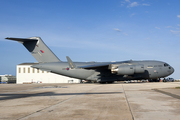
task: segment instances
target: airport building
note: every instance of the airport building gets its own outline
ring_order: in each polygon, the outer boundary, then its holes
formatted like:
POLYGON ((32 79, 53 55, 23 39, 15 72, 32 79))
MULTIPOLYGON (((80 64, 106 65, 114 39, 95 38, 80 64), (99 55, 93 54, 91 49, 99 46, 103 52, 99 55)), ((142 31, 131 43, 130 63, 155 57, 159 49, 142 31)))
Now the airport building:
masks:
POLYGON ((17 74, 17 79, 16 83, 18 84, 22 84, 39 83, 80 83, 80 80, 75 78, 72 78, 56 74, 46 71, 44 71, 30 67, 31 66, 37 63, 23 63, 18 65, 17 64, 16 72, 17 72, 16 76, 17 74))
POLYGON ((11 75, 0 75, 0 82, 1 84, 10 83, 16 83, 16 77, 11 75))

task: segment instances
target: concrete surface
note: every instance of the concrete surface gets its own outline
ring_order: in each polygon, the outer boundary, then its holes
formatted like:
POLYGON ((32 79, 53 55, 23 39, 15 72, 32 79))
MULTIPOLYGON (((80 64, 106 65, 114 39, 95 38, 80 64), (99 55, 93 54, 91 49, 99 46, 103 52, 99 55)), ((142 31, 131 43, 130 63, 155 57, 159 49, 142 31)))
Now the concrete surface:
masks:
POLYGON ((173 89, 176 87, 180 86, 180 82, 172 82, 164 83, 141 83, 119 84, 0 84, 0 119, 5 120, 12 120, 16 119, 21 120, 36 120, 34 119, 43 120, 47 119, 56 120, 120 120, 153 120, 180 120, 180 89, 173 89))

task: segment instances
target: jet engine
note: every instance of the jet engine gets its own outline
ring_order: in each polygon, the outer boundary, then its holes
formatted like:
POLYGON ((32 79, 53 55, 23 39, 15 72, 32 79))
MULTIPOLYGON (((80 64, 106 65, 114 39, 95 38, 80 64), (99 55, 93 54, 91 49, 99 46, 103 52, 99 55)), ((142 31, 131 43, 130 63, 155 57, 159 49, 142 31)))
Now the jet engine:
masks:
POLYGON ((132 75, 136 73, 144 73, 145 69, 144 71, 144 65, 119 65, 121 66, 113 67, 112 66, 111 71, 113 74, 122 75, 132 75))

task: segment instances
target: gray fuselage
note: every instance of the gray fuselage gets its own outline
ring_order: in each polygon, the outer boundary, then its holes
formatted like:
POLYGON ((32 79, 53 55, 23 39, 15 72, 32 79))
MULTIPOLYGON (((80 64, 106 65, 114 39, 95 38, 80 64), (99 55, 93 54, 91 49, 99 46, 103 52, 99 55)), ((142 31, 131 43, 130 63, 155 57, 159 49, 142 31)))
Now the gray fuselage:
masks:
POLYGON ((174 71, 173 67, 164 62, 158 61, 124 61, 122 62, 74 62, 74 65, 75 63, 77 67, 78 68, 74 69, 69 68, 69 64, 66 62, 58 62, 42 63, 32 66, 34 68, 45 70, 62 75, 76 78, 85 80, 104 81, 117 81, 126 80, 145 79, 154 79, 163 78, 173 73, 174 71), (111 69, 109 69, 109 65, 111 65, 112 64, 117 66, 126 65, 133 65, 135 66, 141 64, 139 65, 143 65, 144 69, 144 72, 142 73, 135 73, 131 75, 125 75, 127 74, 121 75, 113 74, 111 73, 111 69), (103 64, 105 65, 101 67, 95 69, 90 67, 85 69, 80 67, 83 66, 89 66, 94 65, 92 66, 103 64))

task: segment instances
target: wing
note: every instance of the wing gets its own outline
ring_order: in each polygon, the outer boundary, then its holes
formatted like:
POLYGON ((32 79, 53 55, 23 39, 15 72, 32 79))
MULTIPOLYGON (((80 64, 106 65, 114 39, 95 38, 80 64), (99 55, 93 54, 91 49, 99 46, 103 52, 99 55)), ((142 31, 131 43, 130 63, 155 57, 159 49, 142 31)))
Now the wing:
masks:
POLYGON ((105 68, 103 69, 108 69, 109 65, 114 64, 111 62, 107 62, 103 63, 97 63, 89 65, 82 66, 78 66, 78 68, 89 69, 100 69, 105 68))
POLYGON ((101 68, 106 69, 111 69, 112 65, 118 65, 124 63, 129 63, 132 61, 123 61, 119 62, 101 62, 103 63, 99 62, 89 65, 79 66, 76 68, 90 69, 103 69, 101 68))

